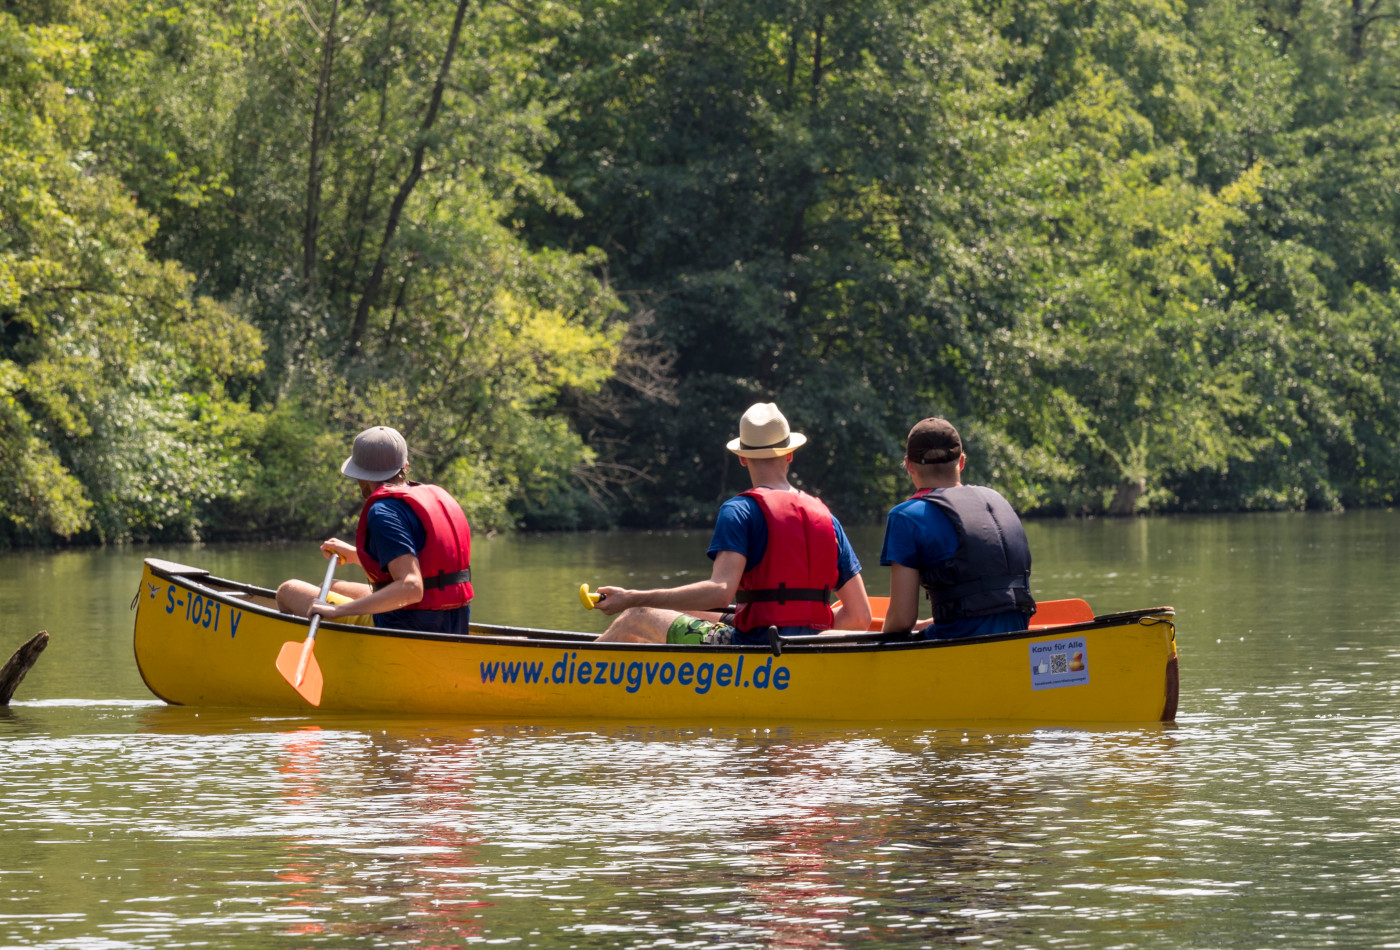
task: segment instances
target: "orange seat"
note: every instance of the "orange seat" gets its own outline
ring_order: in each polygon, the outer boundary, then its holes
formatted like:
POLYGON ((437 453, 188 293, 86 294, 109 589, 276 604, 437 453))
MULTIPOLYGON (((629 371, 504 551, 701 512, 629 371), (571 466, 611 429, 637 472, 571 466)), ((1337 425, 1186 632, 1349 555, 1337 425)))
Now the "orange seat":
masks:
MULTIPOLYGON (((1093 611, 1086 601, 1077 598, 1038 602, 1036 611, 1031 618, 1030 628, 1035 629, 1047 627, 1092 621, 1094 617, 1093 611)), ((880 631, 889 603, 889 597, 869 596, 872 614, 870 631, 880 631)))
POLYGON ((1036 611, 1032 616, 1030 625, 1031 629, 1052 626, 1088 622, 1094 620, 1094 612, 1084 599, 1064 599, 1038 602, 1036 611))

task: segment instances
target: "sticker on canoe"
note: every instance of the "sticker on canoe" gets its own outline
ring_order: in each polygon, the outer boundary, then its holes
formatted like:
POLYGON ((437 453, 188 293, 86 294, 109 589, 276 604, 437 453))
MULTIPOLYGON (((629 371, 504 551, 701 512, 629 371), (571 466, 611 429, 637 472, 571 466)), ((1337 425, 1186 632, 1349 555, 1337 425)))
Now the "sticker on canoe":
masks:
POLYGON ((745 673, 745 660, 751 658, 740 655, 735 663, 704 662, 632 661, 579 659, 579 652, 565 651, 559 661, 550 666, 544 661, 484 661, 480 663, 480 679, 483 684, 540 684, 619 687, 631 694, 658 683, 663 687, 690 688, 702 695, 709 693, 713 687, 786 690, 791 682, 791 670, 783 665, 774 666, 774 657, 766 657, 763 663, 753 663, 745 673))
POLYGON ((1032 689, 1037 690, 1089 684, 1088 654, 1085 637, 1065 639, 1033 642, 1029 644, 1032 689))

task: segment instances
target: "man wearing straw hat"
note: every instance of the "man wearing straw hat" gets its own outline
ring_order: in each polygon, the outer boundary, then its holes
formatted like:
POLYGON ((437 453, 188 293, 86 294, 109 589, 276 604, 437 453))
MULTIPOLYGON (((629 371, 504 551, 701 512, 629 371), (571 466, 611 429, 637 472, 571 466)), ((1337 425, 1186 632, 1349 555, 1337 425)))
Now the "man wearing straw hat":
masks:
POLYGON ((726 446, 747 470, 753 487, 722 504, 708 553, 714 562, 711 579, 676 588, 641 591, 603 586, 598 608, 617 617, 600 639, 613 641, 727 644, 766 644, 769 627, 776 626, 784 636, 811 634, 830 629, 866 630, 872 615, 857 559, 839 523, 821 501, 792 487, 786 479, 794 451, 807 443, 805 435, 791 432, 787 420, 772 402, 751 405, 740 420, 740 435, 726 446), (739 605, 732 619, 715 611, 733 600, 739 605), (842 604, 834 609, 829 605, 833 594, 842 604))
POLYGON ((306 581, 288 580, 277 590, 278 609, 305 617, 317 612, 326 619, 385 628, 452 633, 468 633, 473 588, 470 582, 470 528, 462 509, 446 489, 408 480, 408 450, 403 436, 392 427, 378 426, 362 431, 354 440, 351 456, 343 464, 340 472, 357 481, 363 501, 354 545, 333 537, 320 545, 324 555, 362 566, 370 582, 335 581, 327 604, 315 603, 320 590, 306 581))
POLYGON ((952 639, 1025 630, 1036 606, 1029 589, 1031 558, 1029 546, 1019 518, 1004 497, 991 488, 961 484, 961 473, 966 463, 959 432, 944 418, 926 418, 915 425, 907 436, 905 466, 916 490, 912 497, 889 511, 880 562, 891 567, 891 595, 883 627, 886 632, 917 630, 926 639, 952 639), (932 620, 918 621, 919 586, 926 588, 933 608, 932 620))

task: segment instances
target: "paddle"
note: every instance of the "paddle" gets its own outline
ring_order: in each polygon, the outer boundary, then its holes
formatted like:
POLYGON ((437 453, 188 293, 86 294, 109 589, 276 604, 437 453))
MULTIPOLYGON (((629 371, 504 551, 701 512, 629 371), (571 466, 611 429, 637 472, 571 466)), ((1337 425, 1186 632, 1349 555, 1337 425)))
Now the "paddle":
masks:
MULTIPOLYGON (((606 595, 590 591, 588 583, 581 583, 578 592, 579 599, 584 608, 590 610, 595 609, 597 604, 606 597, 606 595)), ((708 612, 723 613, 727 612, 731 614, 738 608, 732 604, 717 608, 711 608, 708 612)))
MULTIPOLYGON (((313 654, 315 638, 322 618, 318 613, 311 618, 309 633, 304 642, 290 641, 284 642, 276 662, 276 667, 283 677, 313 706, 320 706, 324 679, 313 654)), ((316 603, 326 602, 340 558, 332 553, 316 603)))

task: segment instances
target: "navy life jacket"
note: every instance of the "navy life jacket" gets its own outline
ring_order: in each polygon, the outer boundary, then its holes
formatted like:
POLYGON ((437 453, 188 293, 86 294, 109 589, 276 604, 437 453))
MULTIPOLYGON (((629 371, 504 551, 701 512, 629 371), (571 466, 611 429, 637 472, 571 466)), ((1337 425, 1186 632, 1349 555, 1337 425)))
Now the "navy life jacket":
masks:
POLYGON ((1017 610, 1029 616, 1036 610, 1029 586, 1031 555, 1021 522, 1009 503, 995 490, 979 486, 964 485, 920 491, 913 496, 939 508, 950 519, 960 541, 954 557, 935 565, 923 567, 919 575, 932 603, 935 624, 1017 610))

